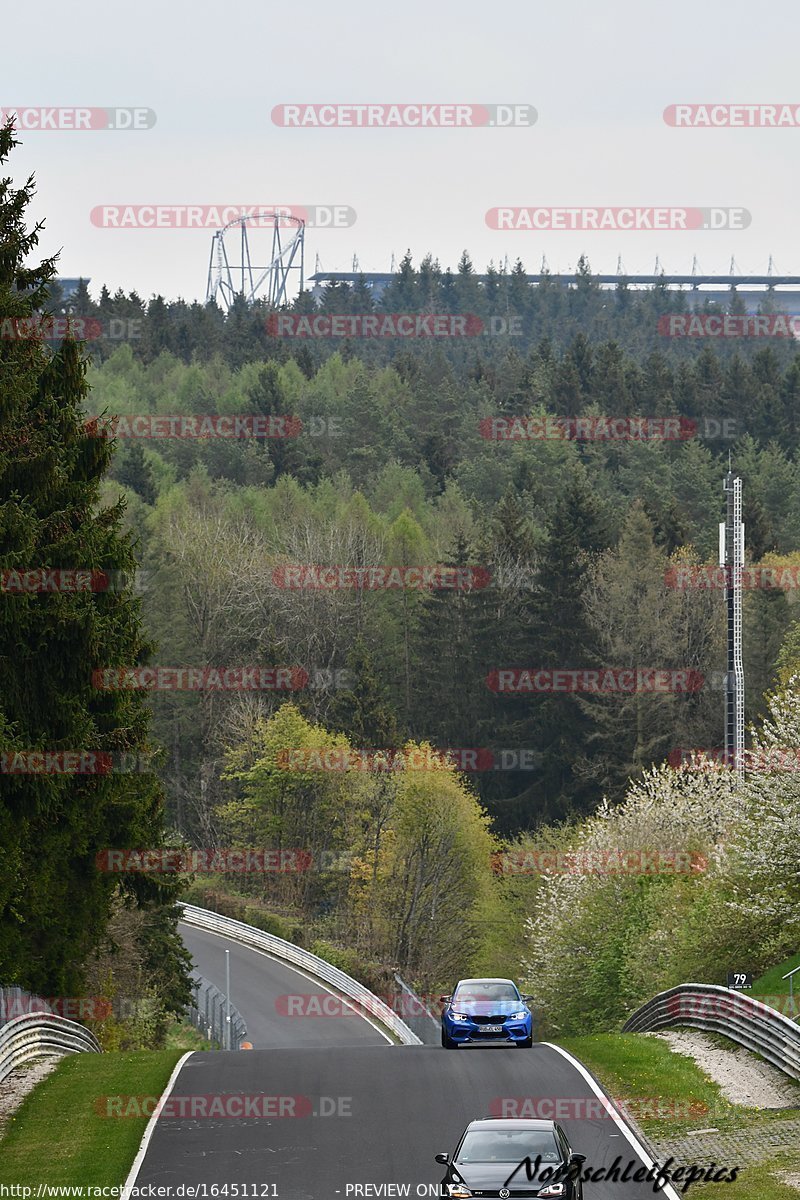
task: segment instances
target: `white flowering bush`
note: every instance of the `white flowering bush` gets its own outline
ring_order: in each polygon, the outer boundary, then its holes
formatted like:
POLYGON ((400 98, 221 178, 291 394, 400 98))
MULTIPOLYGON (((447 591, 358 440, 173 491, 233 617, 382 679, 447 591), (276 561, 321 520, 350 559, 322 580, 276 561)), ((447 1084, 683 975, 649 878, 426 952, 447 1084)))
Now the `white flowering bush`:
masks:
POLYGON ((694 869, 665 873, 547 873, 535 891, 527 924, 526 985, 554 1029, 574 1032, 616 1028, 634 1008, 658 991, 683 982, 724 982, 727 970, 746 969, 760 972, 796 951, 800 940, 800 674, 795 674, 769 699, 767 716, 752 733, 745 782, 739 783, 734 772, 712 764, 675 770, 656 766, 630 787, 625 802, 614 810, 604 802, 593 817, 568 832, 578 862, 616 852, 657 850, 662 854, 687 854, 694 869))
POLYGON ((675 769, 665 765, 652 768, 631 786, 623 804, 613 809, 604 801, 597 813, 569 835, 576 865, 608 862, 612 870, 582 873, 562 869, 546 873, 536 893, 533 911, 527 920, 527 952, 523 968, 525 985, 553 1028, 567 1033, 616 1028, 635 1005, 658 989, 652 982, 674 968, 669 950, 675 920, 685 921, 686 914, 708 888, 709 877, 719 870, 725 841, 742 813, 742 790, 731 771, 711 766, 703 770, 675 769), (612 871, 618 854, 635 869, 612 871))
POLYGON ((796 950, 800 931, 800 675, 794 674, 783 689, 768 698, 768 714, 754 734, 751 762, 743 792, 745 811, 729 847, 727 868, 731 889, 730 904, 734 911, 744 914, 762 933, 765 943, 759 949, 770 962, 796 950))

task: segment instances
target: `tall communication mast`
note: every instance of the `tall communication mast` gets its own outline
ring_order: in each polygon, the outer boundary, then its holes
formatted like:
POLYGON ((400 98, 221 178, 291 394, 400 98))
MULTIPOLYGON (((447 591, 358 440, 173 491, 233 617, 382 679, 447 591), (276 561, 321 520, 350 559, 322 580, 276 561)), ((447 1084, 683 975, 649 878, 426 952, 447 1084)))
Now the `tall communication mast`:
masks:
POLYGON ((723 485, 727 500, 727 520, 719 525, 720 566, 725 567, 727 623, 727 671, 725 689, 725 761, 735 769, 739 778, 744 778, 744 677, 742 653, 742 571, 744 563, 744 526, 742 522, 742 479, 734 474, 730 466, 723 485))

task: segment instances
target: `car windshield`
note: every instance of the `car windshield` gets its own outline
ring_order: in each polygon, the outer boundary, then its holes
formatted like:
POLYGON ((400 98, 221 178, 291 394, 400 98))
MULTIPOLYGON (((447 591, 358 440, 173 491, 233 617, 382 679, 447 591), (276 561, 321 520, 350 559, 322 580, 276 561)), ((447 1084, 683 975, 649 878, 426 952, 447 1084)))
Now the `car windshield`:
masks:
POLYGON ((510 1001, 519 1000, 519 994, 515 986, 509 983, 485 982, 487 983, 473 983, 458 987, 453 999, 460 1002, 479 1002, 510 1001))
POLYGON ((522 1129, 509 1130, 491 1129, 468 1131, 455 1161, 459 1163, 508 1163, 519 1164, 528 1156, 534 1161, 539 1154, 543 1163, 557 1163, 560 1157, 553 1134, 548 1130, 522 1129))

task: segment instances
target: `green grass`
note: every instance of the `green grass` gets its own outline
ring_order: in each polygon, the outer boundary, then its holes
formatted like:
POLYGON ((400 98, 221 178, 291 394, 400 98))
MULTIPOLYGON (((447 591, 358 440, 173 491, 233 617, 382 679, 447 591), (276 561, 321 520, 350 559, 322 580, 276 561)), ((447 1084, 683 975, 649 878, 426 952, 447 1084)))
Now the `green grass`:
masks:
POLYGON ((0 1144, 0 1183, 30 1185, 42 1183, 78 1186, 120 1185, 124 1182, 137 1151, 147 1123, 147 1116, 118 1118, 100 1115, 104 1096, 161 1096, 182 1049, 171 1050, 99 1054, 77 1054, 68 1056, 26 1098, 10 1120, 0 1144))
POLYGON ((212 1043, 207 1039, 187 1021, 177 1021, 166 1030, 165 1045, 167 1049, 184 1051, 208 1051, 213 1049, 212 1043))
MULTIPOLYGON (((647 1137, 656 1143, 681 1136, 691 1129, 713 1128, 722 1132, 746 1128, 755 1146, 760 1132, 766 1130, 771 1122, 798 1115, 796 1110, 755 1110, 732 1104, 723 1098, 718 1086, 706 1077, 690 1057, 673 1053, 664 1041, 635 1034, 600 1034, 560 1039, 559 1043, 588 1067, 615 1100, 628 1100, 631 1114, 647 1137), (670 1116, 654 1116, 665 1104, 670 1116)), ((759 1165, 743 1168, 734 1184, 692 1185, 687 1196, 702 1196, 705 1200, 797 1200, 798 1192, 777 1178, 780 1171, 800 1172, 800 1155, 800 1150, 773 1156, 759 1165)), ((800 1088, 798 1084, 796 1104, 800 1105, 800 1088)), ((703 1141, 698 1136, 698 1151, 703 1141)))
POLYGON ((707 1078, 690 1058, 673 1053, 666 1042, 639 1034, 598 1034, 560 1039, 560 1044, 581 1061, 595 1074, 614 1098, 632 1101, 631 1113, 644 1130, 655 1137, 669 1135, 712 1123, 721 1129, 720 1120, 736 1122, 737 1107, 724 1100, 717 1084, 707 1078))
MULTIPOLYGON (((781 977, 796 967, 800 966, 800 952, 788 959, 771 968, 758 979, 754 981, 752 992, 745 993, 753 996, 774 994, 775 995, 789 995, 789 982, 781 977)), ((800 973, 794 977, 794 992, 800 1000, 800 973)))
MULTIPOLYGON (((713 1200, 713 1196, 718 1194, 730 1200, 797 1200, 799 1190, 780 1181, 771 1171, 781 1166, 781 1160, 775 1159, 770 1164, 770 1172, 761 1167, 750 1167, 740 1172, 735 1184, 721 1185, 710 1184, 696 1190, 698 1195, 703 1194, 706 1200, 713 1200)), ((797 1171, 797 1162, 796 1157, 793 1162, 783 1162, 784 1169, 797 1171)), ((687 1195, 692 1196, 695 1191, 693 1187, 687 1195)))

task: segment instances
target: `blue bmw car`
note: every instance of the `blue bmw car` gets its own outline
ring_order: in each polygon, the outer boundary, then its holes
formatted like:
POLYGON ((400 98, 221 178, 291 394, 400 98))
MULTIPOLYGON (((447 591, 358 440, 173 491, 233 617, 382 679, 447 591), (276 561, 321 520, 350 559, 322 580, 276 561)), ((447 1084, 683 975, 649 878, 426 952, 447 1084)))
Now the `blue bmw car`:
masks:
POLYGON ((498 1042, 531 1048, 533 1041, 533 1017, 527 1005, 532 997, 522 997, 516 985, 510 979, 494 978, 466 979, 459 981, 452 995, 439 997, 444 1006, 441 1018, 441 1045, 447 1049, 456 1049, 460 1044, 498 1042))

